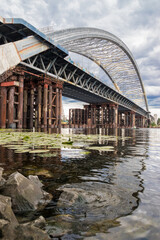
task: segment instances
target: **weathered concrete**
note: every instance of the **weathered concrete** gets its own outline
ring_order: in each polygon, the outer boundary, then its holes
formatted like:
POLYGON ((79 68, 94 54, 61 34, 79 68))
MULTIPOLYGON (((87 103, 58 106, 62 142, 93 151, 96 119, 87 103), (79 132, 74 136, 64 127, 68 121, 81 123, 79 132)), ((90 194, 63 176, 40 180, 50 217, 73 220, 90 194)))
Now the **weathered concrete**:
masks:
POLYGON ((20 63, 21 60, 17 52, 17 50, 14 44, 15 43, 6 43, 8 44, 4 44, 0 46, 0 60, 1 58, 0 65, 0 75, 3 74, 3 73, 11 68, 12 68, 20 63))

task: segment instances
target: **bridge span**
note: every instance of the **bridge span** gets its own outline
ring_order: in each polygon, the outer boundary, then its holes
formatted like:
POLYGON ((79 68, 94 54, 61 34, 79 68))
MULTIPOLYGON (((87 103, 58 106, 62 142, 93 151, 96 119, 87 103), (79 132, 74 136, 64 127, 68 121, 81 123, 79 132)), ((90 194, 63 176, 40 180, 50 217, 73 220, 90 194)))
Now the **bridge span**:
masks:
POLYGON ((0 127, 33 128, 33 126, 40 128, 61 128, 62 102, 62 95, 68 97, 88 103, 84 110, 70 110, 70 124, 73 125, 79 118, 79 124, 92 127, 97 125, 114 127, 121 126, 144 126, 145 120, 149 118, 147 100, 142 80, 135 60, 126 45, 119 39, 115 36, 107 32, 101 30, 88 28, 71 29, 55 32, 50 31, 46 33, 40 31, 22 19, 5 19, 0 16, 0 117, 0 127), (68 51, 76 52, 89 58, 99 65, 109 77, 115 87, 113 89, 85 69, 76 64, 70 59, 68 51))

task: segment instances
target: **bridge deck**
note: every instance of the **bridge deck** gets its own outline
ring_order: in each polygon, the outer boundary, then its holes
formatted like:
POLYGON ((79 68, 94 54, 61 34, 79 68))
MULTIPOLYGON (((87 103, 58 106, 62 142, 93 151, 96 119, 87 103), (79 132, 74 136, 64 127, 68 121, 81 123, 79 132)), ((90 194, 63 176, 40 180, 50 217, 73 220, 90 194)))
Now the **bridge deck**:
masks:
MULTIPOLYGON (((0 18, 0 33, 1 31, 0 40, 0 53, 3 57, 3 50, 8 48, 9 44, 13 44, 16 48, 17 53, 18 57, 16 65, 23 66, 25 74, 24 81, 31 75, 38 75, 45 78, 47 76, 51 82, 55 83, 55 79, 63 84, 63 95, 69 97, 85 102, 90 103, 113 103, 119 105, 119 109, 124 111, 127 110, 133 111, 138 114, 148 118, 148 112, 136 104, 132 101, 128 99, 123 95, 103 83, 92 74, 87 71, 66 58, 68 56, 68 52, 58 44, 44 34, 28 23, 21 19, 8 19, 0 18)), ((5 77, 10 71, 6 73, 0 75, 0 82, 7 81, 5 77)), ((10 65, 7 70, 15 66, 13 63, 11 67, 10 65)), ((34 81, 34 77, 32 77, 32 81, 34 81)), ((2 68, 1 63, 0 64, 0 68, 2 68)))

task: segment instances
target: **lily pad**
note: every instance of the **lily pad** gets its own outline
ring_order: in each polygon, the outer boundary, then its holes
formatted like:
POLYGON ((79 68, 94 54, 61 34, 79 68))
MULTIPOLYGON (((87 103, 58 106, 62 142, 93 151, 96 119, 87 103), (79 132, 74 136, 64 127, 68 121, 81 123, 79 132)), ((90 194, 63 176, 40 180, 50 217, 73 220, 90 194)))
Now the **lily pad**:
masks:
POLYGON ((20 150, 15 150, 15 153, 25 153, 30 152, 30 149, 21 149, 23 150, 18 149, 20 150))
POLYGON ((49 152, 49 150, 39 149, 35 150, 32 150, 28 152, 30 153, 44 153, 49 152))
POLYGON ((105 151, 114 151, 114 147, 112 146, 91 146, 89 147, 86 148, 90 150, 105 151))

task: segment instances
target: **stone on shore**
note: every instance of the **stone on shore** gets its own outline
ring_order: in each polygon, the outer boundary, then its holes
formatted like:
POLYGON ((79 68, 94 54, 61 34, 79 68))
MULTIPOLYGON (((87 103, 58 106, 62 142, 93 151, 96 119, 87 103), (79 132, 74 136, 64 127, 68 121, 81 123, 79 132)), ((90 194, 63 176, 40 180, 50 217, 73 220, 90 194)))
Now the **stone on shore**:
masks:
POLYGON ((2 176, 3 172, 4 169, 0 167, 0 190, 3 189, 4 183, 5 185, 5 180, 2 176))
POLYGON ((2 239, 10 240, 14 239, 15 235, 14 231, 17 226, 18 226, 18 222, 12 210, 11 205, 11 198, 9 197, 4 196, 0 195, 0 231, 3 238, 2 239))
POLYGON ((49 240, 51 239, 48 234, 44 231, 43 230, 31 225, 22 224, 18 226, 15 231, 16 235, 16 240, 23 240, 21 239, 30 240, 49 240))
POLYGON ((1 182, 3 171, 4 169, 0 167, 0 180, 1 182))
POLYGON ((11 205, 11 198, 9 197, 5 197, 7 196, 0 195, 0 218, 13 223, 12 224, 12 225, 17 226, 18 224, 18 222, 12 210, 11 205))
POLYGON ((46 225, 46 221, 44 217, 42 216, 40 216, 40 217, 36 219, 33 221, 23 224, 25 227, 25 225, 27 226, 31 225, 30 226, 38 227, 36 228, 44 229, 46 225))
POLYGON ((14 212, 21 211, 39 210, 43 208, 49 203, 53 196, 42 189, 42 185, 40 181, 37 176, 36 178, 32 177, 29 179, 24 176, 18 172, 14 172, 16 173, 11 174, 5 184, 5 186, 3 192, 4 195, 11 197, 12 201, 12 207, 14 211, 14 212))

